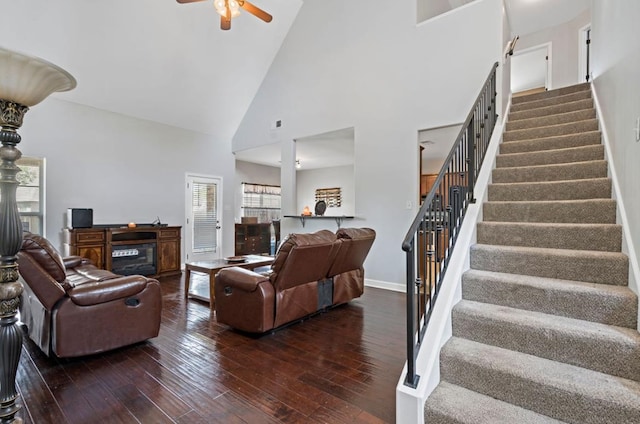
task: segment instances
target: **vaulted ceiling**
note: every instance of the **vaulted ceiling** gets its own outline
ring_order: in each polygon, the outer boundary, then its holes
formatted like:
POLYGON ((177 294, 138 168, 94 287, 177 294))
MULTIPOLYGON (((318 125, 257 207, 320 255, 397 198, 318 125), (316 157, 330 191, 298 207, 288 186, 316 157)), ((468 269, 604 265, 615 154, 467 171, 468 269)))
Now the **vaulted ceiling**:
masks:
MULTIPOLYGON (((179 5, 175 0, 68 0, 62 1, 40 0, 1 0, 3 17, 2 46, 47 59, 64 68, 76 77, 79 85, 73 91, 54 94, 58 98, 110 111, 208 134, 218 140, 231 140, 299 10, 304 0, 252 0, 255 4, 274 15, 273 21, 267 24, 245 12, 233 19, 231 31, 221 31, 219 19, 210 1, 179 5)), ((590 0, 505 0, 513 32, 521 34, 569 20, 587 7, 590 0)), ((471 0, 449 0, 456 5, 462 5, 471 0)), ((366 2, 368 6, 372 0, 347 0, 366 2)))
POLYGON ((234 18, 231 31, 220 31, 220 18, 210 1, 179 5, 175 0, 66 0, 62 1, 36 0, 21 1, 1 0, 3 20, 2 46, 49 60, 70 72, 78 81, 77 88, 70 92, 54 94, 59 98, 93 107, 209 134, 218 139, 231 139, 298 12, 302 0, 254 0, 255 4, 271 13, 275 18, 268 24, 247 13, 234 18))

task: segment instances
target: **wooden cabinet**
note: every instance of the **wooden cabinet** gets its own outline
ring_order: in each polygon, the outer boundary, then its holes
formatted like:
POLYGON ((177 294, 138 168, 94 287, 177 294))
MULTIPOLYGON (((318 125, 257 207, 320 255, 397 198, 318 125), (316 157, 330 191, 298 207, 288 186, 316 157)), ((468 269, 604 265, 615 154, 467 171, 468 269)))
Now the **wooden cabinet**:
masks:
POLYGON ((171 273, 180 271, 181 252, 180 249, 181 244, 180 231, 180 227, 163 229, 159 230, 158 253, 158 273, 162 275, 163 274, 171 273))
POLYGON ((91 228, 83 229, 65 230, 65 256, 76 255, 87 258, 93 262, 97 267, 102 269, 106 268, 105 259, 105 232, 101 230, 95 230, 91 228))
POLYGON ((235 224, 235 255, 262 254, 270 254, 271 223, 263 223, 261 224, 235 224))
POLYGON ((152 276, 163 276, 181 273, 181 226, 165 227, 143 226, 132 228, 118 226, 97 226, 92 228, 74 229, 64 229, 64 254, 81 256, 90 259, 97 267, 119 273, 127 274, 118 269, 114 262, 121 260, 124 256, 137 254, 147 262, 140 272, 131 272, 152 276))

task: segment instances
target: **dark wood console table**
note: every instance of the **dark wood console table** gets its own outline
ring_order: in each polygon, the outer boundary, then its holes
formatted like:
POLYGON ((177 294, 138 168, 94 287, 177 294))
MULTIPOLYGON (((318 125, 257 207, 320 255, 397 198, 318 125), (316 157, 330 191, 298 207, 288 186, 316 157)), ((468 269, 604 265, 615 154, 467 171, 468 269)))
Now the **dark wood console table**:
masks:
POLYGON ((155 257, 149 258, 151 263, 155 264, 155 272, 140 272, 141 274, 155 277, 179 274, 181 262, 181 226, 161 226, 141 225, 131 229, 126 226, 95 226, 91 228, 64 229, 64 254, 81 256, 90 259, 97 267, 113 271, 113 259, 120 257, 124 246, 133 248, 140 246, 149 247, 149 252, 155 252, 155 257))

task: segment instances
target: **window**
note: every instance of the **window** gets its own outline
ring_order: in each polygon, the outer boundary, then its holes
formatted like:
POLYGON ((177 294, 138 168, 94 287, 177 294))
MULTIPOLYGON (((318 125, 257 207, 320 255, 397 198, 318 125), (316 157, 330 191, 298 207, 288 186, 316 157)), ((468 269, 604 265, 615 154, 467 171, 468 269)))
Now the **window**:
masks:
POLYGON ((269 185, 249 183, 242 183, 242 217, 257 217, 259 223, 269 223, 275 220, 279 220, 281 211, 281 187, 269 185))
POLYGON ((21 170, 16 177, 19 182, 16 194, 17 205, 22 223, 23 230, 32 232, 40 235, 44 235, 44 219, 45 215, 44 190, 44 158, 39 158, 23 157, 16 162, 21 170))
POLYGON ((217 184, 204 182, 192 182, 192 200, 193 244, 192 249, 193 253, 215 252, 217 247, 217 227, 218 223, 217 212, 217 184))

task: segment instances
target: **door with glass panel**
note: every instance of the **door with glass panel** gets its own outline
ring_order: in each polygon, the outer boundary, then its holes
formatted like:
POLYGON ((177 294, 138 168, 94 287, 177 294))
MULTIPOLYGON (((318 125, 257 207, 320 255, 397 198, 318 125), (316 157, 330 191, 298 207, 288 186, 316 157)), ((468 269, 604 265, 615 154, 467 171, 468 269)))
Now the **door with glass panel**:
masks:
POLYGON ((222 242, 221 238, 222 198, 222 178, 187 174, 186 180, 185 262, 190 262, 207 260, 220 259, 222 242))

